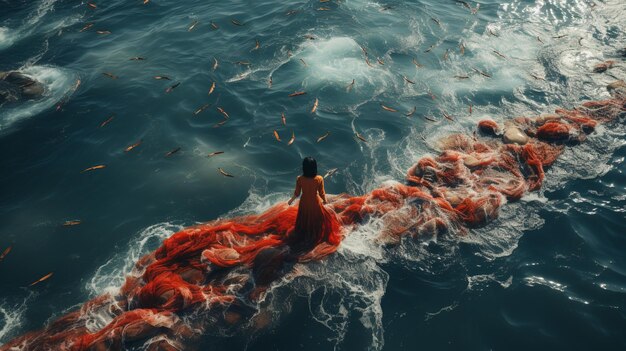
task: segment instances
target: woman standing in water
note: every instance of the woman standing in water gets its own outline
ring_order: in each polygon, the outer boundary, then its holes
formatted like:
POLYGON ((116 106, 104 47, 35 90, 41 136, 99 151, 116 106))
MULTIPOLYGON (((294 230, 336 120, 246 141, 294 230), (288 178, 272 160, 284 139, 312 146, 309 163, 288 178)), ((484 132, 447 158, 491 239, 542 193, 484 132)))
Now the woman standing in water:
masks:
POLYGON ((291 205, 295 199, 302 195, 300 199, 294 231, 287 237, 287 243, 291 246, 292 250, 299 251, 307 251, 312 249, 319 244, 324 242, 333 245, 338 245, 340 241, 340 226, 335 214, 324 206, 327 202, 324 187, 324 181, 323 177, 317 174, 317 164, 315 159, 311 157, 307 157, 303 159, 302 168, 302 175, 297 177, 295 192, 287 204, 291 205))

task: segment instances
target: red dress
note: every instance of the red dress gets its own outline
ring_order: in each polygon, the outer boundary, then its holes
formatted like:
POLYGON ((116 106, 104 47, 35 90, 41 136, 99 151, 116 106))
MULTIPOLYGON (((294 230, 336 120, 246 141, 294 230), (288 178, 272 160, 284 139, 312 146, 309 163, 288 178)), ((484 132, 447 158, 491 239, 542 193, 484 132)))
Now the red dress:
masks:
POLYGON ((335 246, 339 244, 340 240, 340 224, 334 212, 328 209, 322 204, 321 200, 325 200, 324 182, 323 177, 319 175, 313 178, 302 176, 298 176, 294 196, 296 197, 302 194, 299 204, 297 216, 294 231, 287 237, 287 243, 298 251, 303 250, 309 250, 322 243, 326 243, 335 246))

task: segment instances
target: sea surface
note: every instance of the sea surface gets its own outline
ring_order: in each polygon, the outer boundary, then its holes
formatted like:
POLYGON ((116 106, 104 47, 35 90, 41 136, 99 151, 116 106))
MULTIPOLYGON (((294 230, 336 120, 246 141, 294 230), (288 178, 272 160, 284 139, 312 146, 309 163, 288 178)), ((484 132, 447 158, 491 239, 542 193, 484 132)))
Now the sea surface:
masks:
MULTIPOLYGON (((256 213, 290 197, 303 156, 315 156, 321 174, 335 167, 339 171, 325 180, 327 193, 362 194, 389 180, 402 180, 407 169, 421 156, 437 154, 431 145, 440 137, 456 132, 472 133, 478 120, 488 117, 500 122, 518 116, 532 116, 608 97, 605 84, 626 77, 625 62, 616 52, 626 46, 626 4, 624 0, 467 1, 469 7, 452 0, 395 1, 354 0, 314 1, 113 0, 88 2, 72 0, 0 0, 0 71, 19 69, 45 83, 47 96, 40 100, 0 106, 0 252, 11 244, 13 249, 0 264, 0 343, 42 326, 103 292, 117 290, 135 261, 180 228, 220 217, 256 213), (604 74, 590 73, 595 63, 615 59, 618 65, 604 74), (51 271, 55 275, 32 288, 27 285, 51 271), (380 103, 398 110, 396 114, 380 108, 380 103), (295 91, 307 91, 305 96, 287 97, 295 91), (107 168, 81 173, 96 164, 107 168), (70 220, 82 221, 76 226, 63 226, 70 220), (218 167, 235 176, 225 178, 218 167), (128 153, 125 148, 142 141, 128 153), (353 137, 358 132, 368 143, 353 137), (366 50, 371 66, 363 59, 366 50)), ((623 120, 599 127, 584 144, 569 148, 547 172, 544 188, 502 208, 499 219, 467 234, 404 241, 398 246, 382 248, 371 243, 381 224, 373 220, 352 233, 333 257, 306 267, 305 278, 280 282, 273 288, 275 317, 269 329, 207 335, 199 347, 206 350, 626 350, 626 124, 623 120)))

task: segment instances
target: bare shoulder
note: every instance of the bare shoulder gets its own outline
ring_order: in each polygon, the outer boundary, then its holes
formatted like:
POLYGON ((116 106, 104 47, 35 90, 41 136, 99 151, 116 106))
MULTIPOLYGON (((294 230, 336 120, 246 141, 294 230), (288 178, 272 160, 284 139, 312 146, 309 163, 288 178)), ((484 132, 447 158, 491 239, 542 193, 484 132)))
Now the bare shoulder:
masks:
POLYGON ((325 181, 324 180, 324 178, 320 175, 318 175, 315 177, 316 181, 321 182, 325 181))

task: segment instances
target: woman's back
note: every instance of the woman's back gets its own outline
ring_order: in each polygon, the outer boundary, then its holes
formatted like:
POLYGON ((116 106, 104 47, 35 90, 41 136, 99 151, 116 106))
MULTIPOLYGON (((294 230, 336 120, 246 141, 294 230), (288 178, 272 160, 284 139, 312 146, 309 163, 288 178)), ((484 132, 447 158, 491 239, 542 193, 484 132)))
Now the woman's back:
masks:
POLYGON ((323 199, 325 198, 323 179, 323 176, 318 175, 314 177, 299 176, 297 179, 296 192, 299 196, 300 191, 302 192, 302 196, 301 201, 311 201, 318 200, 317 194, 323 199))

